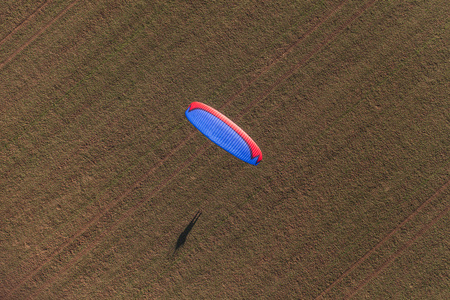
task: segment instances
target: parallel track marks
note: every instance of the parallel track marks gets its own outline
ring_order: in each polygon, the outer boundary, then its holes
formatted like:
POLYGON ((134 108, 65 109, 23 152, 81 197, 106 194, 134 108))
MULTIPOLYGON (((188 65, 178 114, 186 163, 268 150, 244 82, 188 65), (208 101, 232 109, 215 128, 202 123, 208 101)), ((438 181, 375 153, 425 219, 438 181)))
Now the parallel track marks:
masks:
POLYGON ((232 96, 230 98, 220 109, 223 109, 229 105, 238 97, 243 93, 252 85, 264 74, 272 67, 277 63, 284 58, 291 52, 299 45, 315 32, 318 28, 330 18, 338 12, 349 0, 344 0, 346 1, 341 2, 338 6, 331 11, 314 26, 303 35, 296 41, 287 48, 280 56, 276 58, 270 63, 265 67, 262 70, 259 74, 232 96))
MULTIPOLYGON (((193 132, 181 142, 165 157, 147 172, 138 180, 134 183, 124 192, 97 214, 87 223, 78 230, 65 242, 59 246, 56 250, 51 253, 47 259, 46 259, 30 273, 19 282, 17 286, 8 292, 8 295, 12 295, 26 282, 32 278, 47 264, 60 253, 77 238, 83 234, 89 227, 93 225, 105 214, 115 206, 127 196, 166 161, 171 157, 191 139, 195 136, 195 132, 193 132)), ((281 55, 274 59, 249 83, 230 98, 221 108, 222 109, 230 104, 240 95, 244 92, 274 65, 281 60, 297 46, 301 44, 304 40, 317 30, 323 23, 339 11, 349 0, 345 0, 317 23, 313 28, 308 31, 287 48, 281 55)))
POLYGON ((445 184, 438 189, 433 195, 424 202, 413 212, 399 224, 362 257, 359 259, 337 279, 324 290, 316 299, 317 300, 322 299, 332 288, 343 280, 347 276, 358 267, 371 255, 396 233, 407 223, 417 215, 429 204, 436 198, 446 189, 450 186, 450 179, 445 184))
MULTIPOLYGON (((120 196, 100 214, 96 215, 89 223, 85 225, 72 236, 70 241, 65 243, 52 253, 48 259, 25 278, 12 290, 8 293, 11 295, 16 291, 27 281, 33 277, 49 262, 56 256, 63 251, 64 248, 91 226, 97 222, 103 215, 123 199, 162 164, 162 162, 166 161, 184 145, 190 140, 195 133, 195 131, 184 140, 167 156, 148 172, 144 175, 120 196)), ((340 33, 365 11, 377 1, 373 0, 368 2, 354 14, 347 21, 331 34, 317 47, 308 55, 282 76, 264 92, 247 106, 241 113, 239 119, 250 109, 265 98, 269 94, 307 62, 324 47, 327 45, 340 33)), ((344 1, 310 30, 289 47, 288 47, 283 54, 274 60, 267 66, 263 70, 259 75, 237 93, 232 96, 225 104, 222 108, 228 105, 248 88, 277 62, 283 58, 317 29, 322 24, 338 11, 348 1, 344 1)), ((96 246, 107 233, 112 232, 118 225, 122 218, 117 223, 111 226, 111 230, 102 233, 98 240, 82 251, 82 256, 78 255, 61 270, 58 274, 65 272, 83 256, 96 246)), ((52 280, 48 282, 33 295, 33 297, 37 295, 50 284, 52 280)), ((132 208, 123 215, 125 219, 137 209, 132 208), (128 212, 132 210, 130 214, 128 212)), ((196 152, 188 161, 191 162, 201 153, 196 152)), ((179 171, 164 182, 168 183, 180 172, 179 171)), ((154 191, 154 194, 158 192, 166 185, 164 185, 154 191)), ((202 153, 207 147, 198 150, 202 153)), ((59 275, 55 275, 52 279, 56 280, 59 275)))
POLYGON ((183 164, 179 167, 161 183, 155 188, 147 194, 132 207, 125 212, 116 222, 107 229, 102 232, 99 237, 80 252, 73 258, 55 275, 41 286, 30 298, 34 298, 38 295, 49 286, 53 284, 56 280, 60 278, 61 274, 64 273, 77 263, 79 260, 93 249, 107 236, 112 232, 118 228, 125 220, 136 212, 140 208, 144 205, 156 194, 160 191, 170 182, 183 170, 188 166, 201 154, 211 145, 207 142, 192 156, 183 162, 183 164))
POLYGON ((46 0, 41 6, 34 10, 35 11, 20 23, 8 34, 0 41, 0 46, 2 46, 9 38, 23 27, 33 18, 45 8, 49 4, 54 0, 46 0))
POLYGON ((312 51, 293 67, 285 73, 274 83, 254 100, 244 109, 239 118, 240 119, 243 114, 247 112, 258 103, 264 99, 272 92, 282 83, 296 72, 310 60, 315 55, 332 41, 338 35, 369 8, 378 0, 372 0, 368 2, 349 18, 348 20, 332 33, 320 44, 312 51))
POLYGON ((374 272, 370 274, 348 295, 346 299, 350 299, 354 296, 365 286, 373 279, 377 276, 397 258, 406 250, 418 239, 424 235, 430 228, 447 214, 450 210, 450 206, 447 206, 444 210, 429 223, 423 226, 420 230, 416 235, 406 242, 398 251, 393 254, 378 268, 374 272))
POLYGON ((0 71, 19 54, 28 46, 35 40, 52 25, 57 21, 69 10, 80 0, 74 0, 54 18, 43 27, 37 32, 27 41, 8 57, 7 56, 6 60, 1 63, 0 64, 0 71))

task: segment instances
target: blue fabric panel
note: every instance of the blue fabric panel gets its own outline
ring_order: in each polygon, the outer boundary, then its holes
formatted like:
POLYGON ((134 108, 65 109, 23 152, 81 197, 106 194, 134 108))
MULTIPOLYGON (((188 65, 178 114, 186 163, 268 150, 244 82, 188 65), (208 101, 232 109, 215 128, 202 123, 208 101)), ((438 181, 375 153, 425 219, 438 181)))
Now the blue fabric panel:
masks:
POLYGON ((213 142, 228 152, 240 159, 251 164, 255 164, 257 159, 258 158, 251 159, 251 152, 249 146, 241 136, 229 126, 221 120, 207 111, 200 109, 195 109, 190 111, 186 110, 186 116, 191 123, 201 132, 213 142))

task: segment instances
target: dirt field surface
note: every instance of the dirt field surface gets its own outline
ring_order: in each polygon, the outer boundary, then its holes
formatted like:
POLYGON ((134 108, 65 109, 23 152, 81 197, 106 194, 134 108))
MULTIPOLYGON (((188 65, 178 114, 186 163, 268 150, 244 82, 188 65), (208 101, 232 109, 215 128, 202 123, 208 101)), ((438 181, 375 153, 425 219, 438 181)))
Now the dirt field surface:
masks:
POLYGON ((449 299, 450 121, 450 4, 442 0, 292 1, 177 1, 5 0, 0 5, 0 196, 1 218, 0 237, 0 299, 449 299), (218 109, 245 130, 263 150, 263 161, 257 166, 246 164, 214 145, 188 122, 183 113, 192 101, 200 101, 218 109))

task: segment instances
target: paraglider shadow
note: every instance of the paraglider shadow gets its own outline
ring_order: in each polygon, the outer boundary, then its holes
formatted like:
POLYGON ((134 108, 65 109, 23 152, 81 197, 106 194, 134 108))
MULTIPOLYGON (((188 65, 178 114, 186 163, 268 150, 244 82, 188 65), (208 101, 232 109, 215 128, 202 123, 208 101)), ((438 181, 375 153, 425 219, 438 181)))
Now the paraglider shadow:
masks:
POLYGON ((175 254, 179 248, 183 246, 185 243, 188 235, 192 229, 202 213, 200 209, 195 215, 191 221, 184 230, 179 236, 177 240, 173 254, 175 254))

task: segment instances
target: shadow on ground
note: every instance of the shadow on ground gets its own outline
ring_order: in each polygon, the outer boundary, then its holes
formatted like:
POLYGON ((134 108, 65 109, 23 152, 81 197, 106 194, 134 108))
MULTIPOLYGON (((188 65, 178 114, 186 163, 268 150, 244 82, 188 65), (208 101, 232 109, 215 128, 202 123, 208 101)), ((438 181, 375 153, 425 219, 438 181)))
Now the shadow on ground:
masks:
POLYGON ((175 254, 179 249, 181 247, 185 244, 187 237, 191 231, 197 221, 202 213, 200 210, 195 214, 195 215, 191 221, 184 230, 179 236, 177 240, 173 254, 175 254))

